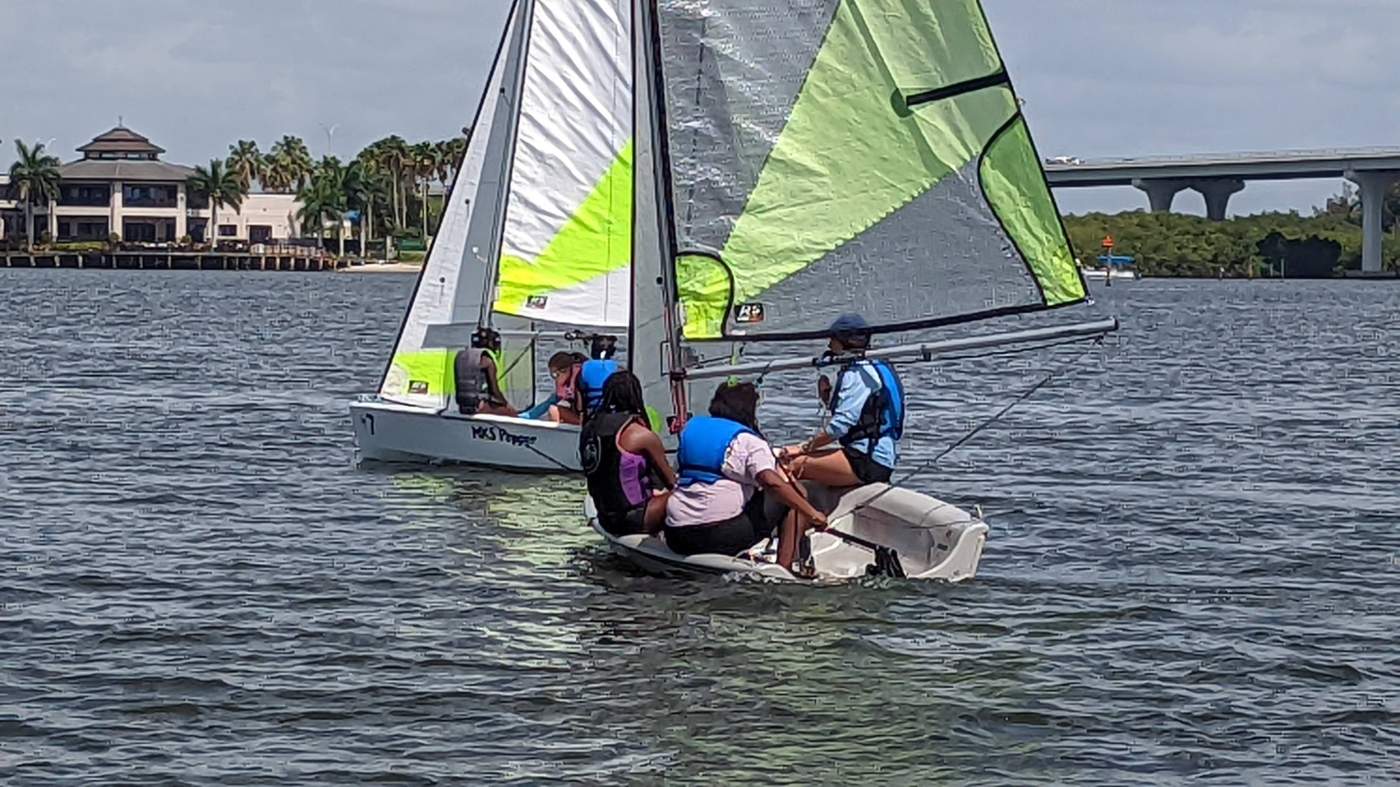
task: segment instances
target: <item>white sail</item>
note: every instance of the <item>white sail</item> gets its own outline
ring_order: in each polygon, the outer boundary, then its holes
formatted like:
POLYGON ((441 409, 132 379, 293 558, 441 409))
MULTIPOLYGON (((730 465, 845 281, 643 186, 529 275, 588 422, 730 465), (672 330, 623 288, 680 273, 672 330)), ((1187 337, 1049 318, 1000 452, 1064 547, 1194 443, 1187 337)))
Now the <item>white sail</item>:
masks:
POLYGON ((625 328, 629 317, 632 196, 632 10, 629 0, 536 0, 531 18, 519 123, 507 199, 495 308, 496 312, 564 325, 625 328))
POLYGON ((528 4, 519 4, 513 8, 474 123, 472 137, 445 206, 445 210, 379 390, 381 399, 438 410, 447 405, 453 393, 453 350, 425 343, 430 326, 463 321, 478 322, 494 257, 509 150, 513 138, 520 79, 519 66, 525 43, 523 20, 528 4))

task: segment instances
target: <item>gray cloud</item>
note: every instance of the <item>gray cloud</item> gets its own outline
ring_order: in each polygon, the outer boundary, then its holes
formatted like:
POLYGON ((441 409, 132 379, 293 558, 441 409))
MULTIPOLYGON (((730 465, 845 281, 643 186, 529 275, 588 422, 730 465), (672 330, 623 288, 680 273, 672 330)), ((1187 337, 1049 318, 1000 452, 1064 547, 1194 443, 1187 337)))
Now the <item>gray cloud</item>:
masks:
MULTIPOLYGON (((49 140, 63 157, 119 117, 167 148, 173 161, 192 163, 223 155, 236 138, 254 138, 265 147, 286 132, 304 137, 318 155, 327 148, 326 128, 334 125, 333 149, 343 156, 390 132, 412 139, 447 137, 471 119, 507 9, 507 0, 273 0, 196 4, 184 0, 50 0, 0 3, 0 47, 8 63, 0 114, 0 164, 9 165, 13 138, 49 140)), ((1057 0, 985 0, 1043 154, 1095 156, 1400 144, 1400 96, 1393 91, 1385 64, 1400 27, 1400 4, 1390 0, 1057 0)), ((1339 187, 1326 181, 1252 185, 1232 203, 1238 211, 1312 206, 1339 187)), ((1136 191, 1123 189, 1059 193, 1061 204, 1069 210, 1132 208, 1144 203, 1136 191)), ((1198 197, 1182 194, 1180 206, 1200 209, 1198 197)))

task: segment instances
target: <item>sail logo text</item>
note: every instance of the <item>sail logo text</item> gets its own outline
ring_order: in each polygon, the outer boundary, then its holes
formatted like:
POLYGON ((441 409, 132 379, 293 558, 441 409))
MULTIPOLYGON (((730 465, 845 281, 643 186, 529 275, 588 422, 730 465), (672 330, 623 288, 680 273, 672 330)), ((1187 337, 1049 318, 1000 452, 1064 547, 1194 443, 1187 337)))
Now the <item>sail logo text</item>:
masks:
POLYGON ((514 435, 500 427, 488 426, 471 426, 471 433, 473 439, 501 442, 516 446, 531 446, 538 440, 537 436, 514 435))

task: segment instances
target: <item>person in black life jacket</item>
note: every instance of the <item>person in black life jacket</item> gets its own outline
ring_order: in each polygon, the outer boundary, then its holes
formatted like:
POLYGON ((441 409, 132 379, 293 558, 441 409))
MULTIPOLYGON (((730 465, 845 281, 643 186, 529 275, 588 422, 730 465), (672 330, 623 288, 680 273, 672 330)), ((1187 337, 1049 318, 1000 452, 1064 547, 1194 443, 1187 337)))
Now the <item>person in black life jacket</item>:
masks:
POLYGON ((597 509, 599 522, 606 531, 616 536, 644 533, 654 535, 661 530, 666 514, 666 503, 677 480, 659 436, 649 428, 640 381, 626 370, 613 373, 605 383, 599 408, 587 416, 580 433, 579 453, 590 495, 597 509))
POLYGON ((467 414, 489 414, 515 416, 517 412, 509 403, 505 395, 501 376, 505 370, 501 348, 501 335, 491 328, 480 328, 473 334, 471 348, 460 351, 454 360, 455 399, 460 413, 467 414))
MULTIPOLYGON (((836 488, 889 482, 898 459, 898 442, 902 436, 905 404, 903 386, 893 367, 884 361, 860 358, 844 366, 823 397, 831 416, 824 430, 804 443, 783 449, 783 459, 797 478, 836 488), (839 444, 840 450, 822 450, 833 443, 839 444)), ((847 314, 838 318, 830 328, 829 353, 834 356, 861 354, 868 349, 870 333, 866 322, 859 315, 847 314)))
POLYGON ((705 554, 738 555, 769 535, 780 519, 778 563, 799 573, 794 565, 802 536, 811 524, 825 528, 826 517, 806 500, 797 486, 777 465, 773 450, 758 430, 756 412, 759 396, 754 384, 722 382, 709 405, 709 417, 692 418, 681 433, 678 453, 679 481, 667 504, 665 538, 669 549, 683 555, 705 554))

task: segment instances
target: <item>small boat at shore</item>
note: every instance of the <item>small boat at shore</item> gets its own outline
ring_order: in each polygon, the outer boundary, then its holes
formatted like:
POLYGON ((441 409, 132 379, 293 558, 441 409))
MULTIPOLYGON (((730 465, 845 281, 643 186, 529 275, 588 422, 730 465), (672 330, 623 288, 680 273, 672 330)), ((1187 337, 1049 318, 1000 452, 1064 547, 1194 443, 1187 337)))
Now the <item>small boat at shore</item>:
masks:
POLYGON ((900 578, 961 582, 975 577, 990 527, 980 518, 953 505, 916 491, 884 484, 872 484, 846 491, 835 500, 828 518, 830 528, 810 534, 810 551, 817 578, 803 581, 776 563, 771 542, 765 540, 744 556, 706 555, 683 556, 668 549, 663 536, 632 535, 617 537, 600 527, 591 500, 584 502, 590 526, 605 539, 610 549, 646 571, 662 574, 721 575, 748 575, 777 580, 825 583, 840 582, 889 574, 879 553, 881 547, 896 557, 900 578))

